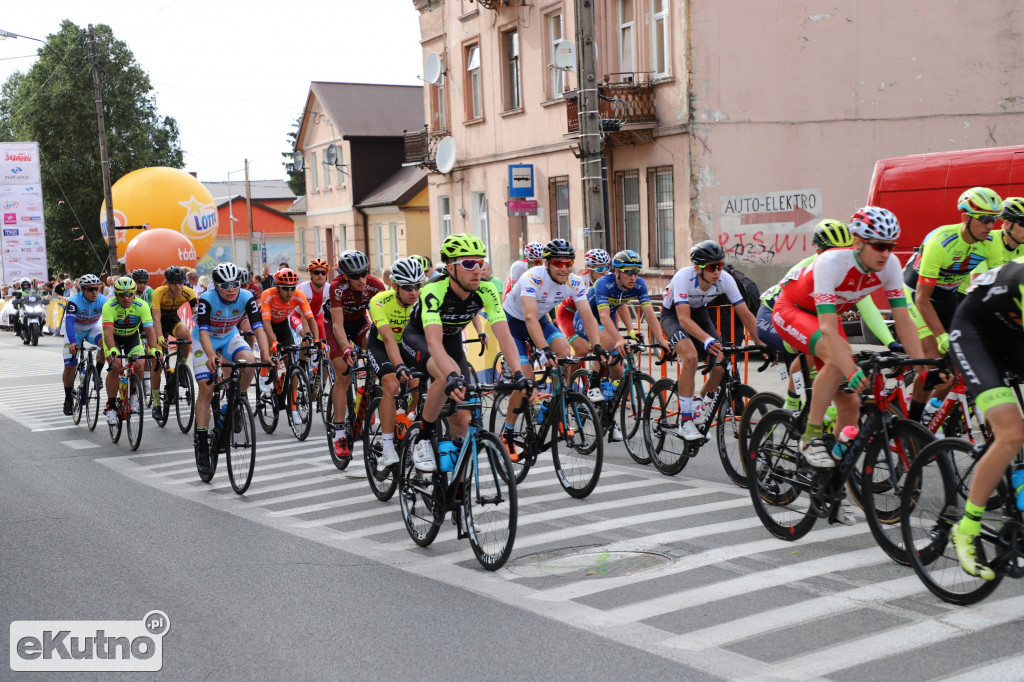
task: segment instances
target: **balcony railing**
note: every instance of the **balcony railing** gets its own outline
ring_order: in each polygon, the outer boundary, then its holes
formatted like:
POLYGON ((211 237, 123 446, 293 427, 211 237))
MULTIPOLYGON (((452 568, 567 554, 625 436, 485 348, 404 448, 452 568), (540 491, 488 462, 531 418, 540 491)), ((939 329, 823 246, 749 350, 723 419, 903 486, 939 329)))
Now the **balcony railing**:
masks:
POLYGON ((432 169, 436 168, 436 152, 439 142, 446 136, 450 134, 448 130, 430 130, 426 124, 422 129, 415 131, 404 131, 404 141, 405 165, 417 164, 432 169))
MULTIPOLYGON (((621 83, 604 83, 598 86, 600 96, 599 111, 605 130, 613 132, 625 126, 653 127, 657 122, 653 84, 649 82, 625 82, 621 83)), ((579 117, 577 93, 565 93, 568 133, 579 132, 579 117)))

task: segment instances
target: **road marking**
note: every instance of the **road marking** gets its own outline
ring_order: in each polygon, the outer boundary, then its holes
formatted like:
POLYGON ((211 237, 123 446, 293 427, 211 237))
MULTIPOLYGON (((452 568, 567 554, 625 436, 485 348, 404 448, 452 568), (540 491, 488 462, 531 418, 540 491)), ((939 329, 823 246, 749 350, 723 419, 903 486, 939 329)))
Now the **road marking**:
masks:
POLYGON ((67 441, 62 441, 62 444, 67 447, 76 450, 87 449, 100 448, 101 446, 91 441, 85 440, 71 440, 67 441))

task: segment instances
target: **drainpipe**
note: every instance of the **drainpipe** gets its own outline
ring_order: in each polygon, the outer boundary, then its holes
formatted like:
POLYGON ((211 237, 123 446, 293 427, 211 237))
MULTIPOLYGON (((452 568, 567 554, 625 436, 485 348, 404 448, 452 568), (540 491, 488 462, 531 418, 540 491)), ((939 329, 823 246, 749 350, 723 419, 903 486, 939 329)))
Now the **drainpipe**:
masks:
POLYGON ((689 172, 689 219, 691 244, 710 237, 701 225, 699 208, 700 192, 699 182, 700 172, 696 154, 695 135, 695 105, 693 67, 691 2, 687 0, 683 3, 685 7, 685 33, 684 56, 687 65, 686 82, 687 110, 687 121, 686 126, 688 138, 689 172))

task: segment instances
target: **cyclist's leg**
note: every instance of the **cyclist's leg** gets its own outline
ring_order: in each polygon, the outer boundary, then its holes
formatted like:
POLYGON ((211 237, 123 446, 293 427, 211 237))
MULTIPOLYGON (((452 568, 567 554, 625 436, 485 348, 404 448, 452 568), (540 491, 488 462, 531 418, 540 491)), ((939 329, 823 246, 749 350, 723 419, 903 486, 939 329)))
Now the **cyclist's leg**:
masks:
MULTIPOLYGON (((214 390, 212 385, 207 381, 212 377, 207 364, 208 358, 198 339, 194 335, 193 340, 193 374, 195 378, 197 387, 195 410, 195 423, 197 432, 207 430, 211 420, 211 403, 214 390)), ((211 337, 211 342, 215 353, 219 352, 232 337, 225 339, 211 337)))
POLYGON ((400 387, 399 382, 395 373, 395 368, 388 355, 385 345, 374 334, 368 344, 368 359, 371 367, 380 382, 383 394, 379 408, 381 431, 384 442, 393 444, 396 408, 394 398, 398 395, 400 387))
MULTIPOLYGON (((695 310, 691 309, 691 319, 699 325, 706 333, 715 338, 717 342, 721 343, 721 336, 711 320, 709 312, 706 307, 695 310)), ((724 367, 716 366, 709 374, 701 390, 701 397, 705 396, 717 389, 724 374, 724 367)), ((702 345, 698 350, 698 354, 703 361, 705 354, 702 345)))
MULTIPOLYGON (((70 415, 73 401, 72 395, 76 371, 78 363, 77 354, 70 353, 70 344, 66 341, 63 347, 63 362, 62 381, 64 388, 65 395, 64 404, 64 413, 70 415)), ((79 347, 84 343, 84 338, 82 334, 87 328, 80 329, 75 325, 76 340, 79 347)))
MULTIPOLYGON (((233 335, 221 351, 224 357, 229 358, 231 362, 243 362, 248 363, 255 362, 255 357, 250 346, 240 334, 233 335)), ((244 396, 250 385, 255 373, 254 368, 245 368, 241 370, 239 377, 239 393, 244 396)))
MULTIPOLYGON (((527 343, 529 333, 525 322, 512 317, 508 317, 508 327, 519 353, 520 364, 524 368, 524 372, 532 370, 527 343)), ((506 418, 505 431, 513 432, 518 409, 520 408, 523 398, 522 394, 518 391, 510 393, 506 409, 506 418)), ((543 322, 540 323, 543 329, 543 322)))

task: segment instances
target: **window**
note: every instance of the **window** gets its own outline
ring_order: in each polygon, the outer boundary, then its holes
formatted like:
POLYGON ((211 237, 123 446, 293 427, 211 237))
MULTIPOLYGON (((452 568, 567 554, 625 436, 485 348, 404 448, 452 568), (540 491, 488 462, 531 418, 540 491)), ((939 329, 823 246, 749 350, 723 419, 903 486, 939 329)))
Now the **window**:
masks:
POLYGON ((306 232, 305 228, 300 227, 298 228, 299 252, 299 264, 308 262, 307 255, 306 232))
POLYGON ((341 188, 344 187, 344 170, 343 172, 344 159, 343 144, 339 142, 336 143, 337 157, 337 187, 341 188))
POLYGON ((620 171, 615 173, 615 192, 616 206, 617 242, 623 248, 641 252, 640 224, 639 185, 639 173, 636 169, 631 171, 620 171))
POLYGON ((670 41, 669 0, 651 0, 651 12, 652 16, 651 35, 652 63, 651 67, 655 77, 669 75, 669 62, 668 58, 670 41))
MULTIPOLYGON (((544 65, 553 63, 556 49, 555 44, 564 38, 564 27, 563 16, 561 12, 557 12, 547 16, 548 47, 549 53, 544 65)), ((548 85, 548 99, 560 98, 564 90, 564 73, 561 69, 551 68, 547 70, 549 74, 548 85)))
POLYGON ((398 259, 400 257, 398 224, 392 221, 389 225, 390 248, 391 256, 391 263, 398 259))
POLYGON ((319 187, 319 173, 318 169, 317 156, 316 152, 311 152, 311 159, 310 170, 312 178, 312 187, 314 191, 318 191, 319 187))
POLYGON ((327 162, 326 157, 326 150, 325 153, 325 159, 323 163, 324 177, 324 189, 328 191, 331 187, 331 165, 327 162))
POLYGON ((635 28, 633 6, 633 0, 618 0, 618 10, 619 64, 620 71, 631 79, 631 75, 635 70, 635 28))
POLYGON ((440 240, 442 241, 446 238, 451 235, 452 225, 450 196, 439 196, 439 224, 440 240))
POLYGON ((314 227, 315 252, 317 257, 321 257, 322 253, 321 226, 314 227))
POLYGON ((490 248, 489 233, 488 210, 488 204, 485 192, 472 192, 473 228, 474 234, 482 240, 488 252, 490 258, 494 257, 490 248))
POLYGON ((442 73, 437 83, 431 86, 430 90, 432 119, 431 120, 432 131, 447 130, 446 93, 446 75, 442 69, 442 73))
POLYGON ((379 223, 374 224, 375 232, 375 240, 376 246, 375 251, 377 263, 376 271, 382 272, 385 267, 384 263, 383 236, 383 225, 379 223))
POLYGON ((481 61, 479 44, 466 47, 466 75, 465 82, 470 85, 466 90, 466 114, 467 120, 475 120, 483 118, 481 61))
POLYGON ((673 169, 669 166, 648 169, 647 180, 649 229, 648 234, 651 265, 665 267, 673 267, 675 263, 674 254, 674 209, 673 186, 673 169))
POLYGON ((569 179, 567 175, 553 178, 549 181, 550 207, 551 222, 550 227, 550 234, 554 237, 571 241, 571 231, 569 219, 569 179))
POLYGON ((505 64, 504 75, 504 110, 509 111, 521 109, 520 70, 519 39, 518 30, 511 30, 502 34, 502 51, 505 64))

